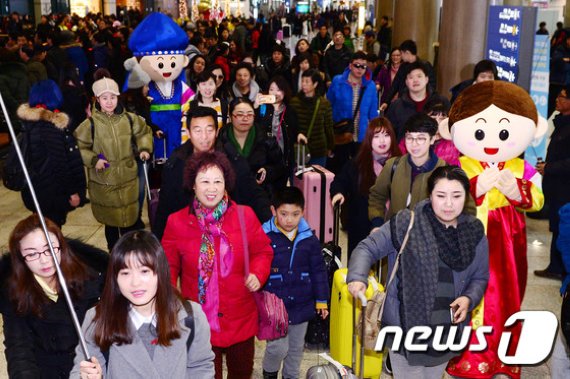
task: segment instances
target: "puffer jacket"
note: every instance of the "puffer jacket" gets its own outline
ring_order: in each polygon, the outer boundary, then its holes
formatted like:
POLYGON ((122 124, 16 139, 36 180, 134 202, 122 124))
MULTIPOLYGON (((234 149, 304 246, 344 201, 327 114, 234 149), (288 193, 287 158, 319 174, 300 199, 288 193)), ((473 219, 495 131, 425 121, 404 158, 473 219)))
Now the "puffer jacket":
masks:
MULTIPOLYGON (((71 195, 77 194, 84 204, 86 189, 86 180, 82 162, 76 141, 68 129, 69 117, 64 113, 52 111, 40 108, 31 108, 27 103, 21 105, 16 112, 27 133, 29 144, 29 164, 36 174, 32 178, 32 183, 44 215, 61 226, 65 223, 67 213, 73 209, 69 203, 71 195)), ((27 186, 21 193, 24 204, 31 211, 36 211, 30 191, 27 186)))
MULTIPOLYGON (((332 118, 335 123, 345 119, 352 119, 354 115, 353 108, 353 92, 352 85, 349 83, 348 78, 350 72, 350 68, 346 68, 343 74, 334 77, 326 95, 332 107, 332 118)), ((374 81, 369 79, 371 73, 368 69, 366 76, 362 78, 362 99, 360 103, 359 114, 358 137, 358 142, 362 142, 364 137, 370 120, 374 118, 378 117, 378 98, 376 88, 374 81)))
POLYGON ((275 294, 282 299, 287 310, 290 324, 299 324, 312 319, 315 315, 315 303, 328 303, 330 292, 325 265, 321 253, 320 243, 305 220, 301 219, 295 239, 292 241, 277 228, 274 217, 262 225, 263 229, 270 239, 274 254, 269 278, 264 289, 275 294))
POLYGON ((137 165, 133 149, 136 147, 136 155, 143 151, 152 153, 153 145, 151 129, 142 118, 134 114, 127 115, 122 106, 118 105, 114 114, 110 116, 102 112, 97 105, 94 109, 92 118, 94 130, 90 118, 81 123, 74 133, 76 137, 84 164, 88 170, 88 184, 93 214, 97 221, 108 226, 128 227, 134 224, 139 214, 137 165), (110 166, 102 171, 96 171, 95 166, 98 160, 98 154, 103 154, 110 166))
POLYGON ((327 99, 321 96, 319 106, 311 134, 307 135, 308 131, 317 102, 317 95, 310 98, 307 97, 301 92, 292 99, 290 105, 294 110, 298 117, 297 132, 305 135, 308 139, 308 147, 312 158, 326 157, 328 151, 334 149, 333 121, 331 105, 327 99))

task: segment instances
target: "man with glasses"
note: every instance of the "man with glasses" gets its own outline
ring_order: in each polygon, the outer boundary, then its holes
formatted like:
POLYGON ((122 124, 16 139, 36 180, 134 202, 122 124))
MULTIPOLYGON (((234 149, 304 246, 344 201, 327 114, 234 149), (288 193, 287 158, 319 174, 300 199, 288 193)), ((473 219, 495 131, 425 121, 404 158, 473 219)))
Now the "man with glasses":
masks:
POLYGON ((404 136, 404 126, 409 118, 415 114, 422 113, 425 105, 430 99, 437 95, 428 87, 429 79, 429 71, 424 63, 418 61, 411 64, 405 81, 407 90, 401 97, 394 101, 388 110, 386 116, 391 122, 395 131, 399 143, 404 136))
POLYGON ((375 83, 367 77, 367 55, 361 50, 352 55, 351 62, 343 74, 335 77, 327 93, 327 98, 331 104, 333 111, 333 120, 336 126, 342 123, 348 124, 347 129, 352 135, 351 140, 340 139, 340 129, 335 130, 335 148, 333 152, 333 156, 329 161, 328 168, 335 173, 339 171, 344 163, 356 155, 358 147, 365 135, 369 120, 378 117, 378 100, 375 83))
POLYGON ((552 241, 550 249, 550 262, 544 270, 535 270, 534 274, 539 277, 562 280, 566 273, 562 260, 562 254, 555 244, 558 238, 560 217, 558 212, 562 206, 570 202, 570 166, 567 162, 570 162, 570 85, 566 85, 556 97, 556 110, 560 112, 553 120, 554 130, 550 138, 545 161, 537 163, 536 169, 543 177, 542 186, 545 198, 549 205, 549 223, 552 234, 552 241))

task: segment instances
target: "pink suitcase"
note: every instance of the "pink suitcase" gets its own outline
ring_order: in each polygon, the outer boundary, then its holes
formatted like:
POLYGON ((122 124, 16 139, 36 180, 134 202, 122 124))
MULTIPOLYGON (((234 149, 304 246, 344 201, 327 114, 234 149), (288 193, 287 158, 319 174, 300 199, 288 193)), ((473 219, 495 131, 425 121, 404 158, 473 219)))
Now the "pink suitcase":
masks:
MULTIPOLYGON (((325 243, 333 240, 333 230, 334 212, 330 197, 330 186, 334 178, 334 174, 321 166, 317 165, 305 167, 304 160, 303 161, 293 180, 293 185, 298 188, 303 192, 305 199, 305 204, 304 217, 321 243, 325 243)), ((304 158, 305 154, 302 154, 304 158)))

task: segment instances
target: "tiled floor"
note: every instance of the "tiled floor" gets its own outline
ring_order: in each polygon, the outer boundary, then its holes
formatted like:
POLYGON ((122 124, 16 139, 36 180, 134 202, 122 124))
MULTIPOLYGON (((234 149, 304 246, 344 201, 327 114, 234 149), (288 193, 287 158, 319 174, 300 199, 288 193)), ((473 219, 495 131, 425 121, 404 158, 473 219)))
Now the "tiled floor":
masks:
MULTIPOLYGON (((535 277, 532 273, 534 269, 543 268, 547 265, 550 240, 546 221, 539 221, 528 219, 528 256, 529 274, 527 290, 522 309, 529 310, 548 310, 553 312, 558 316, 561 303, 560 296, 558 295, 559 283, 555 281, 535 277)), ((67 236, 81 238, 85 241, 101 248, 106 246, 103 227, 94 220, 89 205, 71 213, 63 230, 67 236)), ((6 251, 9 233, 17 221, 30 213, 23 207, 19 193, 9 191, 0 185, 0 251, 6 251)), ((549 362, 547 361, 540 366, 523 368, 522 375, 523 379, 549 378, 549 362)), ((316 351, 306 351, 302 369, 302 376, 304 377, 306 370, 317 363, 319 359, 316 351)), ((261 378, 261 361, 263 354, 263 342, 257 343, 254 378, 261 378)), ((3 347, 0 346, 0 378, 7 378, 3 347)), ((346 239, 343 232, 340 243, 345 247, 346 239)), ((390 378, 390 376, 383 374, 381 379, 390 378)), ((2 334, 0 340, 4 340, 2 334)))

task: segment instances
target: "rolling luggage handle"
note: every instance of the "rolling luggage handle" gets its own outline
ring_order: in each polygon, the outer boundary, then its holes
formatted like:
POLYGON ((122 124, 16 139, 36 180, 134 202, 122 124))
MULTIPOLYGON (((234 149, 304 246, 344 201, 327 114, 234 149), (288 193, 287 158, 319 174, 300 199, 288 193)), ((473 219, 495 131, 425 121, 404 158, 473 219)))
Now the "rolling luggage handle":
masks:
MULTIPOLYGON (((356 317, 356 299, 353 298, 353 305, 352 309, 353 319, 352 351, 352 368, 356 373, 356 351, 358 336, 357 338, 356 317)), ((364 373, 364 360, 365 350, 363 340, 364 342, 364 325, 362 325, 361 330, 360 336, 361 340, 360 352, 359 371, 359 378, 363 379, 364 373)), ((365 293, 361 292, 357 294, 362 306, 361 314, 365 314, 368 300, 367 299, 365 293)), ((361 322, 364 323, 365 318, 361 316, 361 322)))
POLYGON ((297 145, 297 167, 296 171, 294 175, 298 177, 301 177, 305 172, 309 171, 313 171, 313 167, 306 167, 306 144, 302 143, 301 143, 297 145))
POLYGON ((164 164, 167 160, 166 151, 167 142, 167 138, 166 134, 163 134, 163 139, 162 137, 163 143, 163 156, 162 158, 158 158, 154 157, 153 162, 153 167, 164 164))
POLYGON ((151 193, 149 180, 148 173, 148 165, 146 160, 144 161, 143 162, 143 169, 145 181, 145 187, 147 192, 148 200, 152 200, 152 196, 151 193))
POLYGON ((337 201, 337 203, 334 206, 333 228, 333 241, 336 246, 339 246, 339 240, 340 220, 340 210, 341 208, 337 201))

